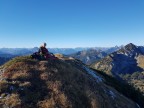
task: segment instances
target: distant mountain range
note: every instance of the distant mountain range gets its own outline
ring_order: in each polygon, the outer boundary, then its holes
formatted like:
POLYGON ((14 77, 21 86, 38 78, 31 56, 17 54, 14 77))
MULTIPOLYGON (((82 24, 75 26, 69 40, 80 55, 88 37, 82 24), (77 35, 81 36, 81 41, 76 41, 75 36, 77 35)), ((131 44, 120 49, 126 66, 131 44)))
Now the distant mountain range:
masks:
MULTIPOLYGON (((4 54, 19 55, 28 55, 38 51, 39 48, 37 47, 33 47, 35 48, 0 48, 0 54, 4 54)), ((66 55, 69 54, 76 53, 76 52, 89 49, 90 48, 48 48, 49 51, 55 54, 55 53, 66 54, 66 55)))
POLYGON ((74 55, 79 52, 84 51, 94 50, 101 51, 105 52, 109 54, 121 48, 122 46, 119 47, 117 46, 113 47, 93 47, 79 48, 48 48, 50 52, 54 53, 58 53, 62 54, 69 55, 73 54, 74 55))
POLYGON ((90 50, 86 50, 78 52, 74 54, 71 54, 70 56, 80 60, 84 63, 88 65, 89 65, 94 62, 103 58, 108 54, 103 51, 99 51, 94 49, 88 49, 90 50))
MULTIPOLYGON (((105 47, 93 47, 79 48, 48 48, 49 51, 55 54, 56 53, 58 53, 66 55, 72 54, 76 53, 80 51, 92 49, 95 50, 99 50, 104 51, 108 53, 110 53, 120 48, 121 47, 116 47, 118 46, 114 47, 109 47, 111 48, 105 47)), ((33 47, 35 48, 0 48, 0 54, 4 54, 19 55, 28 55, 34 52, 37 52, 39 48, 37 47, 33 47)))
POLYGON ((0 65, 1 65, 10 60, 14 57, 16 57, 16 55, 6 54, 8 53, 5 54, 0 52, 0 65))
POLYGON ((0 51, 0 65, 1 65, 8 61, 17 56, 29 55, 32 54, 32 53, 37 51, 39 49, 37 48, 30 48, 32 49, 24 48, 1 48, 0 51))
POLYGON ((122 47, 115 46, 117 47, 105 48, 100 49, 96 48, 91 48, 86 50, 80 51, 76 53, 69 55, 70 56, 80 60, 84 63, 88 65, 92 64, 92 63, 97 61, 103 58, 109 54, 116 51, 120 49, 122 47))
POLYGON ((1 48, 0 50, 0 54, 4 54, 15 55, 19 56, 24 55, 28 55, 33 53, 34 52, 38 51, 38 48, 36 47, 34 48, 1 48))

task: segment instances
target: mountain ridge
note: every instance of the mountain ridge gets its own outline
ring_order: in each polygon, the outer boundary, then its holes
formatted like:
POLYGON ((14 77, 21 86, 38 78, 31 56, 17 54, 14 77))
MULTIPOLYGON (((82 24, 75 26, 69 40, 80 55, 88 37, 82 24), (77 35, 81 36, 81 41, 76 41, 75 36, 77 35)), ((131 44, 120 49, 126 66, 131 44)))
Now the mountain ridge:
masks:
POLYGON ((61 58, 61 60, 57 60, 41 61, 33 60, 28 57, 19 57, 13 59, 5 64, 0 68, 4 68, 4 71, 1 76, 2 80, 0 81, 0 85, 4 85, 0 87, 0 96, 1 94, 0 102, 0 106, 3 108, 7 107, 24 108, 29 108, 33 107, 38 108, 53 108, 57 107, 62 108, 75 108, 79 107, 88 108, 116 108, 114 107, 120 108, 124 107, 131 108, 138 108, 139 106, 135 103, 121 94, 113 88, 109 86, 104 83, 104 77, 95 72, 79 61, 75 60, 65 60, 65 58, 61 58))
POLYGON ((143 85, 144 81, 143 79, 144 75, 141 73, 144 72, 144 51, 142 50, 144 47, 140 46, 137 46, 131 43, 129 44, 117 51, 111 54, 110 54, 104 58, 97 62, 96 62, 90 66, 93 68, 102 71, 109 75, 113 76, 119 79, 123 79, 124 80, 130 84, 131 84, 137 89, 139 89, 144 95, 144 87, 143 85))
POLYGON ((142 64, 136 61, 140 61, 141 58, 143 58, 144 52, 138 47, 131 43, 127 45, 119 50, 112 53, 107 56, 101 60, 96 63, 92 64, 92 67, 98 69, 108 72, 117 73, 121 73, 123 71, 123 73, 129 73, 137 71, 143 71, 143 69, 144 67, 140 67, 139 64, 142 64), (104 66, 105 64, 106 68, 104 66), (126 70, 123 70, 124 68, 126 70), (96 64, 98 65, 95 65, 96 64))

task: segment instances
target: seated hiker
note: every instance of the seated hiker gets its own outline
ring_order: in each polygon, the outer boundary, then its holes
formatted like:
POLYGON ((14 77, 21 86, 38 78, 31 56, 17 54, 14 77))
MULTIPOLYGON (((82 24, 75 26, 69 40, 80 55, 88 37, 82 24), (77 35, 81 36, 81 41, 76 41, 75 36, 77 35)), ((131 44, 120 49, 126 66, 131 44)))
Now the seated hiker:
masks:
POLYGON ((41 45, 40 47, 38 51, 38 52, 33 53, 31 56, 31 58, 37 59, 40 60, 45 60, 52 59, 56 59, 56 57, 51 53, 50 53, 46 47, 46 43, 43 43, 42 47, 41 45))
POLYGON ((46 43, 43 43, 43 44, 40 48, 38 52, 40 55, 46 59, 48 59, 49 52, 46 47, 46 43))

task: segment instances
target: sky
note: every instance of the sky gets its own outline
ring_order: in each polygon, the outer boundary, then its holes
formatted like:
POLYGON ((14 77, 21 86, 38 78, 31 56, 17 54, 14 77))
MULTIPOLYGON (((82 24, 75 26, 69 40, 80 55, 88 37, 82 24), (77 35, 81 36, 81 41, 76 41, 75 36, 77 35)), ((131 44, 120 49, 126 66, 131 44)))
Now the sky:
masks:
POLYGON ((35 47, 41 45, 41 43, 46 42, 48 47, 53 48, 64 48, 87 47, 110 47, 118 45, 125 45, 131 42, 137 45, 144 45, 144 0, 0 0, 0 48, 4 47, 13 48, 24 48, 22 47, 28 48, 35 47))

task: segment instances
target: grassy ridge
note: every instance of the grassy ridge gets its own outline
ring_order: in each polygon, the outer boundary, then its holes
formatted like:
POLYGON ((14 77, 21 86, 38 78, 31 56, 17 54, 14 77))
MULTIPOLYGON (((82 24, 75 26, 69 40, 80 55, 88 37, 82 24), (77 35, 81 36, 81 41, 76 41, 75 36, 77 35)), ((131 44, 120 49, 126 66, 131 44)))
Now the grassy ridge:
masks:
POLYGON ((143 108, 144 108, 144 101, 143 103, 144 97, 140 91, 135 89, 133 86, 123 81, 120 81, 113 77, 108 75, 101 71, 93 69, 95 71, 102 75, 105 79, 106 80, 105 83, 106 84, 115 88, 115 89, 121 93, 125 96, 131 99, 137 103, 143 108))

